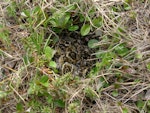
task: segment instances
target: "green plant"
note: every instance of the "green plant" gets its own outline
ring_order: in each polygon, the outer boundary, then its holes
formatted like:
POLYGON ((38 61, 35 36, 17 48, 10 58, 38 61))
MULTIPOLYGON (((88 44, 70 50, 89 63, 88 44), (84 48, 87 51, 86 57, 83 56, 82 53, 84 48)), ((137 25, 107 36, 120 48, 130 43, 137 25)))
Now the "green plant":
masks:
POLYGON ((90 98, 92 100, 96 99, 97 98, 98 98, 97 94, 93 89, 92 87, 86 87, 84 90, 86 96, 90 98))
POLYGON ((116 48, 115 46, 114 52, 115 50, 116 54, 122 57, 128 54, 129 53, 129 49, 125 46, 127 45, 123 43, 121 44, 119 44, 116 48))
POLYGON ((54 90, 52 90, 51 94, 48 93, 48 90, 51 91, 50 87, 48 86, 50 86, 50 82, 48 76, 44 75, 40 77, 38 74, 34 79, 34 80, 31 81, 30 86, 28 90, 28 95, 32 97, 33 98, 31 102, 32 103, 28 103, 34 108, 32 109, 38 110, 38 109, 42 112, 46 111, 44 110, 51 112, 52 112, 52 109, 54 109, 58 107, 64 108, 65 104, 65 102, 61 99, 55 99, 55 96, 50 95, 52 94, 54 93, 54 94, 56 93, 52 91, 54 90), (49 106, 50 107, 46 106, 45 107, 42 103, 38 103, 41 101, 37 101, 35 100, 34 102, 34 98, 35 99, 33 95, 35 95, 42 98, 46 99, 46 100, 45 104, 46 102, 49 106))
POLYGON ((113 96, 116 97, 119 95, 117 90, 114 90, 112 93, 113 96))
POLYGON ((134 0, 110 0, 112 1, 103 0, 99 2, 91 0, 56 0, 48 2, 45 0, 24 0, 20 1, 2 0, 0 17, 3 17, 0 21, 0 101, 0 112, 14 112, 21 113, 25 112, 34 113, 53 113, 62 112, 75 113, 84 112, 88 113, 101 112, 120 112, 124 113, 133 112, 149 112, 150 106, 150 100, 140 100, 137 98, 133 101, 131 97, 135 94, 143 90, 144 87, 148 88, 149 79, 144 75, 149 75, 150 70, 149 55, 142 53, 150 46, 146 45, 146 48, 138 47, 143 41, 147 40, 148 33, 147 28, 148 23, 146 15, 148 14, 147 8, 150 2, 142 0, 138 1, 134 0), (61 68, 65 68, 58 64, 59 55, 64 58, 64 62, 71 62, 67 55, 72 55, 68 51, 74 43, 76 49, 72 49, 78 56, 78 60, 72 60, 73 71, 77 72, 85 68, 86 75, 74 75, 69 72, 62 75, 61 68), (58 51, 58 45, 68 49, 64 51, 69 53, 65 55, 58 51), (84 52, 89 54, 83 58, 78 54, 84 52), (85 59, 86 59, 83 66, 77 63, 85 59), (123 103, 116 101, 114 100, 123 99, 129 99, 120 101, 127 101, 123 103), (18 50, 7 49, 14 46, 18 50), (85 51, 79 51, 81 47, 85 47, 85 51), (67 38, 71 40, 71 45, 68 44, 67 38), (143 64, 146 61, 146 65, 139 66, 139 64, 143 64), (139 8, 144 13, 138 12, 139 8), (140 49, 138 53, 136 47, 140 49), (140 28, 144 28, 145 32, 143 34, 143 29, 140 28), (95 33, 96 29, 99 33, 95 33), (14 62, 15 66, 11 66, 14 62), (3 77, 3 73, 5 73, 5 77, 3 77), (23 36, 25 32, 27 35, 23 36), (128 108, 127 106, 134 106, 128 108))
POLYGON ((116 54, 112 52, 108 52, 104 53, 106 52, 102 53, 104 52, 100 53, 100 54, 96 56, 98 57, 103 60, 100 62, 98 62, 96 63, 94 68, 91 69, 93 70, 91 70, 89 75, 90 77, 95 76, 101 71, 99 70, 105 69, 109 69, 109 67, 110 67, 112 62, 115 57, 116 59, 116 54))
POLYGON ((79 113, 80 109, 79 111, 80 105, 78 102, 73 102, 69 104, 68 108, 68 112, 71 113, 79 113))
POLYGON ((96 48, 99 47, 95 45, 98 43, 98 40, 94 39, 92 39, 88 41, 88 47, 91 48, 96 48))
POLYGON ((119 5, 113 6, 112 9, 113 11, 118 12, 131 10, 130 2, 132 2, 127 0, 125 2, 119 5))
POLYGON ((10 38, 9 37, 9 31, 6 26, 5 26, 1 24, 0 25, 0 42, 1 40, 3 44, 7 46, 6 47, 10 46, 11 42, 10 38))
POLYGON ((81 31, 80 31, 82 36, 87 36, 85 35, 89 34, 90 30, 91 29, 89 24, 85 24, 81 27, 81 31))
POLYGON ((23 105, 22 103, 17 103, 16 107, 17 113, 21 113, 24 112, 23 105))
POLYGON ((51 48, 52 47, 46 46, 44 49, 45 58, 50 61, 53 57, 56 51, 51 48))
POLYGON ((150 63, 147 64, 147 69, 150 70, 150 63))
POLYGON ((46 15, 42 8, 39 6, 35 6, 31 12, 29 9, 22 10, 21 13, 21 17, 20 18, 25 21, 25 23, 28 25, 24 25, 30 28, 32 31, 34 29, 35 30, 41 25, 45 24, 45 25, 48 23, 45 23, 46 19, 46 15))
POLYGON ((64 30, 66 29, 71 32, 76 31, 80 29, 80 32, 82 36, 85 36, 89 34, 90 30, 92 30, 92 25, 91 27, 90 21, 92 22, 94 28, 98 28, 102 26, 103 22, 103 20, 101 16, 97 17, 94 17, 95 11, 95 9, 94 8, 89 10, 88 14, 86 17, 83 13, 82 15, 84 8, 85 7, 81 7, 81 9, 78 8, 80 7, 76 4, 70 4, 63 7, 56 11, 55 8, 53 11, 52 9, 52 14, 48 19, 49 22, 52 26, 52 28, 55 32, 60 33, 64 30), (92 18, 94 19, 90 20, 90 16, 92 18), (82 27, 81 25, 82 23, 82 27))
POLYGON ((130 111, 126 108, 122 108, 123 113, 128 113, 130 111))
POLYGON ((16 17, 16 15, 17 3, 14 1, 13 0, 7 8, 7 11, 9 15, 9 16, 17 18, 16 17))

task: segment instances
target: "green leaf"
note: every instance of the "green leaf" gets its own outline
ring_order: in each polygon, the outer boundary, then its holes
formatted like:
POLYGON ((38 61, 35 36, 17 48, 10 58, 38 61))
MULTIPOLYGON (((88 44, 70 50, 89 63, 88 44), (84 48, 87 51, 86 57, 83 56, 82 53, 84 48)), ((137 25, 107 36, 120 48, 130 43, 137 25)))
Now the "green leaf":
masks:
POLYGON ((35 7, 34 7, 33 11, 32 9, 33 14, 39 14, 40 11, 41 13, 41 7, 37 6, 35 7))
POLYGON ((33 62, 34 60, 34 58, 30 56, 26 55, 24 56, 23 57, 24 63, 27 65, 33 62))
POLYGON ((113 96, 116 97, 119 95, 118 91, 116 90, 115 89, 112 93, 113 96))
POLYGON ((100 77, 100 81, 102 82, 102 87, 105 88, 109 86, 109 83, 105 81, 106 80, 102 77, 100 77))
POLYGON ((53 37, 52 40, 55 45, 59 40, 59 37, 53 37))
POLYGON ((132 7, 128 4, 124 4, 124 9, 126 10, 130 10, 131 8, 132 7))
POLYGON ((99 68, 97 66, 93 67, 90 71, 90 72, 88 76, 91 78, 93 78, 93 76, 97 75, 99 71, 99 68))
MULTIPOLYGON (((119 27, 118 26, 118 30, 120 33, 124 33, 125 31, 123 28, 119 27)), ((117 35, 117 34, 116 33, 116 35, 117 35)), ((118 35, 119 35, 119 34, 118 33, 118 35)))
POLYGON ((57 66, 56 62, 54 61, 50 61, 49 63, 49 67, 56 68, 57 66))
POLYGON ((38 94, 39 91, 41 91, 41 86, 40 88, 39 84, 36 83, 38 82, 34 80, 30 83, 29 84, 30 88, 29 86, 27 93, 30 94, 38 94))
POLYGON ((54 100, 54 104, 57 108, 58 107, 64 108, 65 106, 65 102, 63 100, 57 99, 59 100, 54 100))
POLYGON ((139 52, 135 55, 137 59, 142 59, 143 58, 143 54, 139 52))
POLYGON ((99 40, 94 39, 92 39, 88 41, 88 47, 91 48, 96 48, 99 47, 94 45, 99 42, 97 41, 99 40))
POLYGON ((17 103, 16 108, 17 109, 17 113, 19 113, 23 112, 23 107, 22 103, 17 103))
POLYGON ((124 45, 126 44, 121 44, 115 48, 115 52, 119 55, 123 57, 124 56, 129 52, 128 48, 124 45))
POLYGON ((48 86, 49 88, 49 82, 44 82, 46 83, 42 83, 41 85, 47 88, 48 86))
MULTIPOLYGON (((80 109, 80 105, 79 102, 73 102, 69 104, 68 107, 68 112, 71 113, 79 113, 80 109)), ((87 112, 86 111, 86 113, 87 113, 87 112)))
POLYGON ((1 42, 8 46, 11 44, 11 41, 9 37, 9 32, 5 27, 4 25, 0 24, 0 41, 3 41, 1 42))
POLYGON ((59 11, 55 12, 52 16, 53 17, 50 17, 49 21, 52 25, 53 27, 64 28, 65 28, 70 19, 70 13, 65 13, 61 11, 59 11))
POLYGON ((57 27, 65 28, 66 24, 68 23, 70 18, 70 14, 69 13, 65 13, 61 15, 60 13, 60 17, 59 15, 57 23, 59 25, 57 27))
POLYGON ((46 76, 42 76, 40 80, 40 84, 46 87, 50 86, 49 85, 49 81, 47 80, 49 80, 48 76, 44 75, 46 76))
POLYGON ((75 31, 79 29, 79 26, 78 25, 75 25, 71 26, 67 29, 70 31, 75 31))
POLYGON ((7 11, 9 16, 16 17, 16 10, 17 6, 16 2, 12 1, 14 2, 11 2, 9 6, 7 7, 7 11))
POLYGON ((71 4, 69 5, 65 7, 64 6, 64 11, 68 10, 66 11, 70 12, 71 12, 71 11, 76 9, 77 7, 77 5, 75 4, 71 4))
POLYGON ((94 18, 92 21, 93 25, 97 27, 101 27, 103 22, 102 17, 97 17, 99 18, 94 18))
POLYGON ((121 109, 123 110, 123 113, 129 113, 128 109, 126 108, 121 109))
POLYGON ((80 20, 80 22, 84 22, 85 19, 83 15, 81 14, 79 14, 80 20))
POLYGON ((92 87, 86 87, 84 91, 87 97, 89 97, 91 99, 96 99, 97 97, 96 93, 92 87))
POLYGON ((47 77, 49 76, 44 75, 46 76, 42 76, 40 80, 41 83, 43 83, 47 82, 49 78, 47 77))
POLYGON ((96 56, 95 54, 96 58, 101 58, 105 52, 103 50, 99 50, 97 51, 96 52, 96 56))
POLYGON ((84 24, 81 28, 81 30, 80 31, 82 36, 85 36, 89 33, 91 28, 89 24, 84 24))
POLYGON ((56 23, 58 23, 57 20, 56 20, 53 18, 52 18, 48 21, 54 26, 52 27, 57 27, 60 26, 56 23))
POLYGON ((46 46, 44 50, 44 52, 46 59, 51 60, 53 57, 56 51, 51 48, 48 46, 46 46))
MULTIPOLYGON (((100 57, 102 59, 101 62, 97 62, 96 65, 95 69, 93 70, 97 70, 89 73, 93 74, 92 76, 97 74, 102 68, 104 68, 108 69, 111 65, 112 60, 117 56, 115 54, 111 52, 106 52, 108 53, 100 53, 98 57, 100 57), (93 72, 94 72, 95 73, 93 73, 93 72)), ((91 75, 90 74, 90 76, 91 76, 91 75)))
POLYGON ((147 66, 146 66, 149 71, 150 71, 150 63, 148 63, 147 66))
POLYGON ((142 109, 145 104, 145 101, 141 100, 138 100, 136 104, 139 109, 142 109))
POLYGON ((51 95, 47 95, 46 97, 48 98, 46 99, 49 104, 51 104, 53 101, 53 99, 51 95))
POLYGON ((66 26, 66 24, 67 24, 70 18, 70 13, 66 13, 65 16, 64 14, 62 18, 61 18, 66 26))

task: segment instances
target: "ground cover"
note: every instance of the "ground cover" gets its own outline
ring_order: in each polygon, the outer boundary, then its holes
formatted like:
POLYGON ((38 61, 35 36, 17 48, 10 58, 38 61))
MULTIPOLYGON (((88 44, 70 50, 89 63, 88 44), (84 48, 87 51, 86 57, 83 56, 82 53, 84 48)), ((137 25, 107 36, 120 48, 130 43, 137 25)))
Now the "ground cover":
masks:
POLYGON ((2 0, 0 3, 0 113, 10 113, 14 112, 21 113, 137 113, 144 112, 146 113, 150 111, 150 57, 150 29, 150 0, 64 0, 13 0, 2 0))

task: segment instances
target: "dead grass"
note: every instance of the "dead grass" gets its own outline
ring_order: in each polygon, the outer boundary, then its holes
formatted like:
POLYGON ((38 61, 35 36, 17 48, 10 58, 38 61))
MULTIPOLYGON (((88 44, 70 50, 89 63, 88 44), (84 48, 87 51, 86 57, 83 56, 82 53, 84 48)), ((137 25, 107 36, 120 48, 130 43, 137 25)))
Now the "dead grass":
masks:
MULTIPOLYGON (((93 0, 91 6, 95 6, 97 10, 96 14, 102 16, 104 23, 101 29, 103 35, 109 36, 113 36, 114 33, 118 33, 118 27, 124 28, 124 31, 120 33, 121 38, 119 43, 123 42, 127 43, 130 48, 136 48, 133 52, 122 58, 118 58, 113 60, 112 68, 107 69, 103 69, 96 77, 92 78, 86 78, 78 77, 79 81, 73 80, 75 78, 71 78, 71 81, 64 81, 63 85, 59 87, 55 86, 55 85, 59 77, 59 79, 63 80, 63 77, 52 72, 50 73, 46 67, 39 67, 36 63, 40 61, 40 57, 38 57, 36 53, 31 55, 37 59, 36 62, 26 65, 23 57, 27 52, 24 48, 24 43, 23 39, 29 37, 32 31, 27 28, 21 28, 18 22, 13 18, 8 18, 6 8, 11 5, 11 1, 0 1, 0 24, 5 25, 5 29, 9 30, 9 35, 11 43, 7 46, 0 38, 0 50, 2 54, 0 54, 0 91, 5 91, 10 93, 7 97, 1 98, 0 103, 0 111, 4 113, 9 113, 16 112, 16 104, 19 102, 23 103, 23 107, 26 112, 31 109, 28 104, 32 99, 28 94, 29 84, 34 78, 36 72, 39 71, 49 76, 51 82, 48 91, 53 93, 54 98, 61 98, 65 99, 66 105, 64 109, 58 108, 54 110, 56 111, 51 111, 57 113, 61 112, 68 113, 68 106, 72 103, 76 101, 80 103, 79 108, 79 113, 84 113, 87 111, 90 113, 137 113, 142 112, 143 109, 140 109, 137 105, 137 101, 144 101, 146 107, 146 103, 150 100, 146 96, 150 88, 150 76, 149 78, 150 73, 147 69, 147 64, 150 63, 150 49, 150 4, 149 0, 140 0, 136 1, 134 0, 130 3, 131 9, 126 11, 123 10, 116 12, 110 9, 113 6, 121 6, 124 2, 120 0, 109 0, 95 1, 93 0), (104 77, 105 81, 110 84, 108 87, 104 88, 99 92, 96 91, 100 84, 99 81, 100 77, 104 77), (85 89, 87 86, 92 88, 96 97, 94 100, 90 99, 86 96, 85 89), (114 68, 113 65, 118 62, 124 65, 118 69, 114 68), (116 77, 116 73, 121 73, 122 81, 119 81, 116 77), (111 94, 115 90, 120 93, 116 97, 111 94), (140 55, 140 58, 136 58, 136 55, 140 55), (120 17, 121 21, 117 21, 120 17), (132 57, 132 60, 128 60, 132 57), (124 112, 127 110, 129 112, 124 112)), ((40 1, 40 0, 29 2, 31 1, 27 0, 21 7, 31 10, 37 5, 41 6, 43 11, 48 11, 51 7, 58 8, 54 5, 59 4, 58 6, 65 5, 56 0, 54 1, 40 1)), ((41 30, 42 28, 39 23, 36 27, 37 31, 39 25, 41 30)), ((90 4, 86 1, 84 1, 85 4, 90 4)), ((36 99, 41 100, 37 96, 36 99)), ((57 34, 51 33, 55 36, 57 34)), ((149 111, 150 107, 146 110, 149 111)), ((86 14, 88 12, 82 12, 86 14)), ((100 45, 104 45, 101 42, 100 45)))

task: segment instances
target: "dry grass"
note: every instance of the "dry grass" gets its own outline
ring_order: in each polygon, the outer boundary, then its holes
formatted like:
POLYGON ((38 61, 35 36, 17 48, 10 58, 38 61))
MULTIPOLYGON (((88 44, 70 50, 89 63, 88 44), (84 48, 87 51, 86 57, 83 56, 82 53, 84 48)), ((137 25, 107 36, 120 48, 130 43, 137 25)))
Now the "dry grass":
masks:
MULTIPOLYGON (((29 104, 34 97, 45 106, 48 107, 48 106, 44 97, 38 97, 28 94, 29 87, 30 87, 29 83, 36 79, 36 73, 43 73, 49 77, 50 85, 46 91, 51 94, 54 99, 63 99, 66 103, 64 108, 59 107, 53 108, 49 108, 53 110, 50 112, 62 113, 60 112, 68 113, 71 103, 80 103, 75 107, 76 111, 72 113, 75 113, 121 113, 139 113, 143 111, 148 112, 150 108, 147 104, 150 98, 147 96, 150 89, 150 73, 146 66, 150 63, 150 49, 150 0, 132 0, 130 3, 131 9, 126 11, 122 9, 116 12, 111 9, 112 6, 119 6, 123 7, 124 1, 122 0, 104 0, 100 1, 96 0, 84 0, 82 4, 87 5, 86 8, 90 10, 90 7, 96 7, 96 16, 101 16, 103 20, 103 24, 100 30, 102 32, 102 36, 108 36, 113 37, 116 32, 120 35, 119 44, 123 43, 127 43, 128 48, 136 48, 127 55, 123 57, 114 58, 109 69, 105 68, 100 71, 97 76, 91 77, 73 77, 69 75, 63 75, 56 74, 53 70, 49 69, 44 65, 40 65, 45 61, 42 61, 43 55, 38 55, 32 46, 26 40, 32 33, 30 27, 22 27, 23 25, 28 26, 26 22, 24 23, 20 22, 21 17, 20 14, 22 9, 28 9, 32 11, 37 4, 41 8, 43 12, 48 12, 52 8, 59 10, 59 6, 60 7, 67 5, 55 0, 44 1, 38 0, 32 1, 28 0, 22 4, 21 1, 13 0, 20 4, 18 11, 16 13, 17 17, 11 18, 8 16, 7 7, 11 6, 11 0, 6 1, 2 0, 4 1, 0 1, 0 25, 6 26, 0 30, 0 34, 6 30, 10 31, 9 32, 9 37, 10 43, 7 44, 0 36, 0 106, 0 111, 3 113, 11 113, 17 111, 16 107, 17 103, 22 103, 24 111, 21 112, 42 112, 37 108, 37 111, 32 111, 32 109, 36 109, 36 107, 34 108, 29 104), (28 54, 30 50, 26 49, 26 44, 29 44, 28 48, 32 49, 31 55, 35 60, 31 63, 25 64, 24 56, 28 54), (102 76, 105 82, 110 84, 108 86, 103 88, 99 91, 96 90, 103 84, 99 81, 102 76), (92 94, 95 98, 93 100, 87 96, 86 89, 87 87, 92 89, 92 94), (123 64, 120 68, 116 68, 113 66, 117 63, 123 64), (145 102, 141 109, 137 103, 141 101, 145 102), (112 91, 116 91, 118 92, 117 96, 113 96, 112 91), (1 99, 1 95, 5 92, 9 93, 1 99), (118 32, 118 28, 122 28, 124 32, 118 32), (120 73, 120 78, 117 78, 117 73, 120 73), (120 81, 117 79, 121 79, 120 81)), ((44 17, 39 24, 34 23, 32 27, 36 32, 40 32, 45 29, 42 25, 46 18, 44 17)), ((77 4, 82 13, 89 16, 88 12, 82 12, 84 10, 81 9, 82 5, 77 4)), ((104 42, 99 42, 99 46, 107 44, 111 44, 114 42, 104 42)), ((50 29, 49 31, 51 35, 59 36, 50 29)), ((90 22, 91 26, 94 26, 91 20, 90 22)), ((104 51, 112 51, 107 49, 104 51)))

